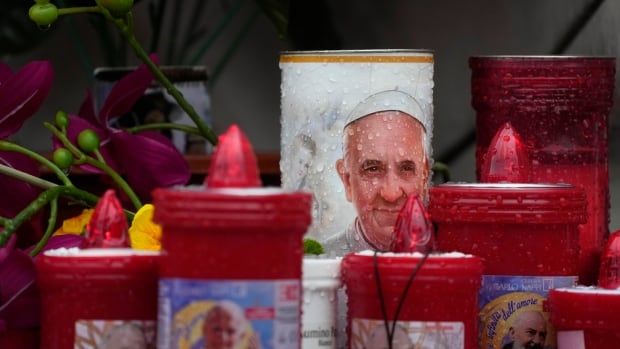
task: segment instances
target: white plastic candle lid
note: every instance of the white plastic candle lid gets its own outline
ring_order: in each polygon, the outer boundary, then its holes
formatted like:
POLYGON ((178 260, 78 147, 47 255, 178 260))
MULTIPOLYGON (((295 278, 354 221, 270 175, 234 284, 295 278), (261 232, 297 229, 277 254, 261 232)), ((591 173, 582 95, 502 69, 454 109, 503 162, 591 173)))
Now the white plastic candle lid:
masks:
POLYGON ((343 258, 303 258, 303 279, 321 279, 325 278, 330 279, 340 279, 340 265, 343 258))
POLYGON ((141 250, 137 250, 129 248, 104 248, 82 249, 76 247, 72 248, 62 248, 50 250, 44 252, 44 256, 63 257, 115 257, 138 256, 156 256, 161 253, 157 251, 141 250))

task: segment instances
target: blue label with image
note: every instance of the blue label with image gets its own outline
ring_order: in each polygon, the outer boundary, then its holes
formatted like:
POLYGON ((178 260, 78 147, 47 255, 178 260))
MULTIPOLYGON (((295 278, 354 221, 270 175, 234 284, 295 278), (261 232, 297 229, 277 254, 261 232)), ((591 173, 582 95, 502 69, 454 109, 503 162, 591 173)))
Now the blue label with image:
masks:
POLYGON ((170 278, 160 280, 159 291, 158 336, 158 348, 180 349, 185 348, 247 348, 251 349, 284 348, 298 348, 300 339, 300 280, 294 280, 203 280, 170 278))
POLYGON ((480 349, 500 349, 523 348, 555 349, 557 347, 555 333, 549 320, 549 314, 544 311, 543 304, 547 297, 549 290, 556 288, 576 286, 577 276, 548 277, 544 276, 516 276, 484 275, 479 297, 480 313, 480 349))

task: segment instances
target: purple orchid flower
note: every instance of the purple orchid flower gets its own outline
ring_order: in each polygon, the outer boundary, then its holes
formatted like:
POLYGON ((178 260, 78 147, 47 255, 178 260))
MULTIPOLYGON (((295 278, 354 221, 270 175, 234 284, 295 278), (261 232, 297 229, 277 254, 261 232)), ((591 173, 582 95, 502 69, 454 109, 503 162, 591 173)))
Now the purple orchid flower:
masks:
MULTIPOLYGON (((26 65, 14 74, 8 66, 0 62, 0 139, 5 139, 18 131, 27 119, 38 110, 51 88, 53 77, 53 70, 51 64, 46 61, 35 61, 26 65)), ((20 211, 37 196, 40 190, 27 183, 0 174, 0 197, 11 197, 11 201, 5 200, 5 204, 0 204, 0 216, 12 217, 20 211)), ((39 175, 37 163, 24 155, 16 153, 0 151, 0 164, 37 176, 39 175)))
MULTIPOLYGON (((109 166, 125 176, 129 183, 139 196, 149 198, 152 190, 158 187, 165 187, 187 183, 190 177, 189 165, 170 140, 157 132, 145 132, 134 134, 110 126, 111 119, 129 113, 133 106, 151 84, 153 80, 153 75, 144 64, 117 82, 106 99, 98 114, 95 113, 92 95, 88 91, 85 99, 80 108, 78 115, 71 115, 67 133, 70 140, 75 143, 80 132, 85 129, 92 129, 97 133, 100 139, 100 151, 109 166)), ((81 166, 83 170, 93 172, 102 172, 90 166, 81 166)), ((56 139, 54 145, 59 146, 56 139)), ((156 61, 154 54, 151 58, 156 61)))
MULTIPOLYGON (((28 254, 32 247, 24 251, 16 249, 16 236, 13 234, 6 246, 0 248, 0 334, 5 330, 15 328, 29 328, 38 326, 40 318, 40 308, 38 291, 35 285, 36 274, 34 260, 28 254)), ((79 247, 83 242, 84 238, 78 235, 68 234, 50 238, 42 251, 60 248, 79 247)))

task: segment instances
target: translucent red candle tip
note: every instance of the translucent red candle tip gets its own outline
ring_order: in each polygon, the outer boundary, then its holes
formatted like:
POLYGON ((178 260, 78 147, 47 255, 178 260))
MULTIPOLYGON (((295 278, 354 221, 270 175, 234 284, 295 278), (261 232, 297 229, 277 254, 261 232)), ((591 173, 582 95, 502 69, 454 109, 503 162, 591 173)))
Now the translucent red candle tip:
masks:
POLYGON ((213 188, 238 187, 236 188, 259 187, 262 185, 259 174, 256 157, 250 142, 237 125, 232 125, 225 133, 219 136, 218 144, 212 157, 207 179, 206 177, 205 183, 208 187, 213 188))
POLYGON ((428 249, 433 233, 433 228, 432 223, 420 197, 416 194, 413 194, 408 197, 407 201, 399 213, 394 229, 393 238, 392 242, 390 246, 390 251, 395 252, 424 252, 428 249))
POLYGON ((483 159, 480 176, 481 182, 494 183, 502 182, 519 183, 528 183, 530 175, 530 160, 526 149, 519 134, 514 129, 510 123, 505 123, 497 132, 493 138, 483 159))
POLYGON ((115 191, 111 189, 106 191, 97 204, 90 220, 86 228, 86 239, 84 243, 84 248, 118 248, 129 247, 127 219, 124 212, 121 204, 116 196, 115 191))
POLYGON ((616 289, 620 288, 620 229, 610 235, 602 256, 598 283, 599 287, 610 289, 616 289))

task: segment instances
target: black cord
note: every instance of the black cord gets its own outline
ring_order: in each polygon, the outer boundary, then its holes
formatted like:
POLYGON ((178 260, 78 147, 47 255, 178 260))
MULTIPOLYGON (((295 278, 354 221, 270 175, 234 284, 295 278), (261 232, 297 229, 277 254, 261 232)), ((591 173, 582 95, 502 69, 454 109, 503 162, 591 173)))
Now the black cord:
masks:
POLYGON ((378 259, 377 255, 378 253, 375 249, 373 256, 373 262, 375 278, 377 289, 378 294, 380 302, 380 306, 382 314, 384 321, 385 328, 387 336, 389 349, 392 349, 392 340, 390 332, 389 325, 385 303, 385 299, 383 293, 378 264, 378 259))
POLYGON ((430 254, 430 250, 425 252, 422 258, 418 262, 409 277, 409 278, 401 295, 393 318, 391 329, 390 329, 385 302, 385 298, 383 293, 378 263, 378 252, 374 250, 373 259, 373 264, 378 296, 380 301, 380 306, 386 331, 389 349, 393 349, 393 339, 398 318, 408 294, 410 288, 416 276, 430 254))

